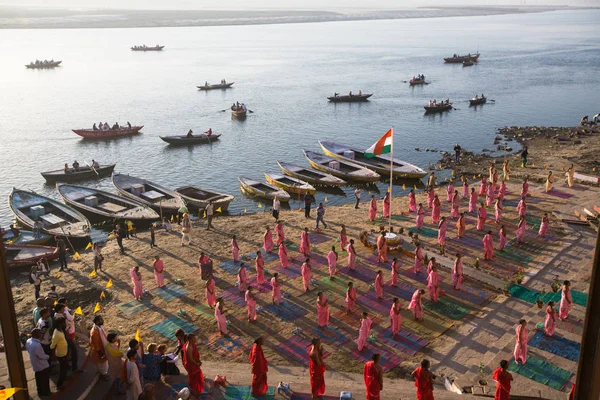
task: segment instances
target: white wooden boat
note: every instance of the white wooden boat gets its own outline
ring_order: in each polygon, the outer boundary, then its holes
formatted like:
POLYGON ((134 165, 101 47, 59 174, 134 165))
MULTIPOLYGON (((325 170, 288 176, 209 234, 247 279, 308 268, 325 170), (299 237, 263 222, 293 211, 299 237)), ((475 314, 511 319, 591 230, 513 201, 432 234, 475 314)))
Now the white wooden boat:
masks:
POLYGON ((377 181, 381 178, 379 174, 371 170, 360 165, 343 160, 329 157, 312 151, 304 150, 304 154, 313 168, 328 173, 346 180, 350 180, 364 182, 373 182, 377 181))
POLYGON ((17 267, 34 265, 39 261, 44 259, 47 260, 52 260, 58 258, 58 248, 56 247, 33 245, 8 245, 6 248, 6 260, 9 267, 17 267))
POLYGON ((227 211, 229 204, 234 200, 234 196, 230 195, 207 190, 196 186, 187 186, 175 189, 175 190, 183 199, 188 206, 202 210, 211 202, 215 211, 220 207, 222 212, 227 211))
POLYGON ((240 182, 242 191, 247 194, 253 196, 259 197, 272 200, 277 197, 280 202, 288 202, 290 199, 290 195, 285 191, 275 186, 265 183, 258 181, 253 180, 245 177, 238 177, 240 182))
POLYGON ((184 204, 180 195, 174 191, 167 188, 144 179, 118 173, 113 173, 112 177, 112 181, 118 192, 123 196, 158 210, 162 210, 172 213, 176 213, 184 204))
POLYGON ((346 181, 329 174, 316 170, 281 161, 276 161, 285 174, 293 177, 301 179, 314 185, 340 186, 346 184, 346 181))
POLYGON ((296 178, 287 176, 282 174, 269 174, 265 173, 265 177, 267 182, 272 185, 276 186, 283 189, 288 193, 301 194, 316 194, 316 189, 311 185, 309 183, 296 178))

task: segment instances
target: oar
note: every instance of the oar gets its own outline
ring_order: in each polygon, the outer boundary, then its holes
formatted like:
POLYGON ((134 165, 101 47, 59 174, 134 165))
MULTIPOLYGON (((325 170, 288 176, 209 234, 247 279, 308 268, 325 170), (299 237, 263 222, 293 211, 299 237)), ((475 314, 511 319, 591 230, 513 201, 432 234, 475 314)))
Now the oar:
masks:
POLYGON ((246 110, 250 113, 254 113, 254 111, 249 109, 246 110))
POLYGON ((98 178, 100 177, 99 174, 93 166, 86 162, 86 165, 92 169, 96 174, 98 178))

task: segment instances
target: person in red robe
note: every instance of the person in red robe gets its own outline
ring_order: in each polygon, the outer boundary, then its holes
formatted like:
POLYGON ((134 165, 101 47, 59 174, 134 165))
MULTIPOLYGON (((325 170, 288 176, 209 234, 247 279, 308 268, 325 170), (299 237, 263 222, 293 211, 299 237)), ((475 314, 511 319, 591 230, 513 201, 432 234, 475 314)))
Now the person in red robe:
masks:
POLYGON ((421 365, 413 371, 412 375, 415 379, 416 395, 416 400, 434 400, 433 393, 433 379, 435 379, 435 375, 430 371, 429 372, 430 362, 425 358, 421 363, 421 365))
POLYGON ((494 400, 509 400, 510 398, 511 382, 513 378, 511 374, 507 369, 509 365, 508 361, 502 360, 500 363, 500 367, 496 369, 493 373, 493 379, 496 383, 496 389, 495 393, 494 400))
POLYGON ((309 356, 309 363, 310 383, 313 400, 315 400, 324 394, 326 389, 324 374, 326 369, 323 360, 323 351, 320 339, 318 338, 312 338, 312 346, 310 347, 308 352, 309 356))
POLYGON ((193 334, 187 334, 187 340, 182 349, 183 357, 183 365, 188 374, 188 385, 190 390, 196 394, 201 394, 204 390, 204 377, 201 368, 202 363, 199 354, 196 343, 196 336, 193 334))
POLYGON ((255 340, 250 352, 248 359, 251 364, 251 371, 253 375, 251 392, 255 397, 259 397, 265 395, 268 389, 267 376, 268 368, 266 359, 264 355, 262 347, 263 341, 262 337, 260 337, 255 340))
POLYGON ((364 373, 363 373, 366 390, 366 400, 380 400, 380 393, 383 388, 383 372, 381 367, 379 364, 380 354, 376 353, 372 357, 372 361, 368 361, 364 366, 364 373))

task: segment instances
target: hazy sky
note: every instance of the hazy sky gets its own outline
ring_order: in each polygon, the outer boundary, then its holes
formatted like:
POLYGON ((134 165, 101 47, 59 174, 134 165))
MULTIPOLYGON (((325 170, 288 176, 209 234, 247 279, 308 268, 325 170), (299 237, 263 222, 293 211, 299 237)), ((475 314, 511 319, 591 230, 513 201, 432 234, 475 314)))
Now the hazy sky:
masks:
POLYGON ((354 8, 383 9, 403 8, 432 5, 442 6, 461 5, 478 5, 483 6, 506 5, 574 5, 600 6, 600 0, 367 0, 242 0, 104 0, 0 0, 0 5, 34 6, 41 7, 97 8, 146 9, 231 9, 239 10, 250 9, 324 9, 332 10, 354 8))

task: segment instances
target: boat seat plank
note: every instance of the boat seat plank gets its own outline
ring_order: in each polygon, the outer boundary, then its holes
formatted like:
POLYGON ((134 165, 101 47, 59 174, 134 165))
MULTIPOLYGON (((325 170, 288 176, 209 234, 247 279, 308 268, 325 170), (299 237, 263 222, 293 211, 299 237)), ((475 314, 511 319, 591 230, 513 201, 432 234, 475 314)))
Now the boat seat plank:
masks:
POLYGON ((43 215, 39 218, 44 221, 47 224, 51 226, 56 226, 61 225, 61 224, 66 222, 64 219, 57 216, 51 213, 43 215))
POLYGON ((163 199, 165 198, 164 194, 161 193, 153 190, 149 190, 151 191, 147 191, 141 194, 141 196, 153 201, 163 199))
POLYGON ((127 207, 116 204, 109 202, 104 202, 106 203, 99 204, 97 207, 100 209, 113 213, 115 213, 123 211, 127 209, 127 207))

